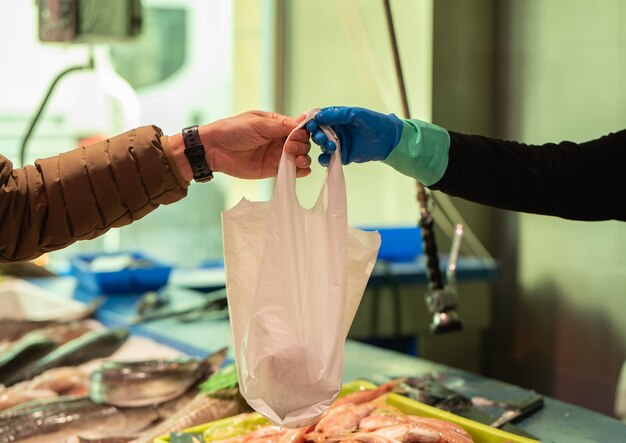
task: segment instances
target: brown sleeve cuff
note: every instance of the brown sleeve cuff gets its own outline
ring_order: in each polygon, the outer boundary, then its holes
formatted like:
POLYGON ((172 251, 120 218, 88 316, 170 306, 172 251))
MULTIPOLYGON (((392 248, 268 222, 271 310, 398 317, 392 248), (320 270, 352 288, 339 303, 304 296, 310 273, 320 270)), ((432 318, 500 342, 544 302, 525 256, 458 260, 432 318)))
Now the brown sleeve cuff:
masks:
POLYGON ((180 170, 172 152, 169 142, 169 136, 164 135, 160 137, 161 144, 166 157, 168 160, 171 169, 179 182, 181 186, 185 188, 189 186, 189 181, 185 180, 180 170))

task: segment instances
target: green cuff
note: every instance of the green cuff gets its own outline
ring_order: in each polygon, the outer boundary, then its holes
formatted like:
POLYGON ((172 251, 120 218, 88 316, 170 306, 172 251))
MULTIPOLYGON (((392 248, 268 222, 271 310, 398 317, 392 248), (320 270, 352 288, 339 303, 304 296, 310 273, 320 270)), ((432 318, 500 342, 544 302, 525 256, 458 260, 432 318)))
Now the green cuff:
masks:
POLYGON ((450 137, 447 130, 432 124, 418 120, 403 120, 403 130, 401 138, 398 144, 383 162, 403 174, 414 178, 427 186, 437 183, 443 176, 448 164, 448 156, 450 144, 450 137))

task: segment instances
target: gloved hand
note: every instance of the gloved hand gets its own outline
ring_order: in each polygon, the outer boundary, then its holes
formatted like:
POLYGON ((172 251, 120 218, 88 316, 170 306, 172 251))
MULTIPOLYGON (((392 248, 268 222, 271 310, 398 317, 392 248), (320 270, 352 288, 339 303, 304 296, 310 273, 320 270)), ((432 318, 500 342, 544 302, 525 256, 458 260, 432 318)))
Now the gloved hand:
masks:
POLYGON ((314 118, 307 123, 306 128, 312 135, 313 141, 321 147, 323 152, 319 157, 319 162, 324 166, 328 165, 331 155, 336 149, 335 143, 329 140, 319 127, 320 125, 331 126, 337 135, 341 144, 342 163, 346 165, 352 162, 361 163, 376 160, 384 160, 398 143, 402 135, 403 125, 402 121, 393 114, 386 115, 363 108, 353 107, 329 107, 321 109, 314 118))
POLYGON ((328 165, 330 156, 336 147, 319 128, 320 125, 330 125, 337 135, 341 144, 342 164, 354 162, 358 163, 375 160, 380 160, 403 174, 414 178, 428 187, 441 179, 447 167, 450 142, 450 136, 445 129, 424 121, 413 119, 401 120, 393 114, 385 115, 377 112, 355 107, 328 107, 319 111, 314 120, 309 121, 306 126, 307 131, 312 134, 313 141, 321 147, 323 152, 319 157, 319 162, 324 166, 328 165))

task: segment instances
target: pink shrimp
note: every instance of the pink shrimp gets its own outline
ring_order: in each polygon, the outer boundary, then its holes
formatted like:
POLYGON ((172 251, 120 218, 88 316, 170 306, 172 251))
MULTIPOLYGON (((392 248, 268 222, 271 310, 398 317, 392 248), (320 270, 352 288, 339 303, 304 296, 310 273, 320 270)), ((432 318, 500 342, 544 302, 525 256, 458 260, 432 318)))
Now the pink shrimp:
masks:
POLYGON ((335 438, 340 436, 357 428, 362 419, 367 416, 374 410, 380 406, 380 401, 378 399, 365 403, 356 405, 352 404, 343 404, 338 406, 332 410, 326 411, 329 413, 320 420, 313 431, 305 435, 306 439, 320 442, 330 438, 335 438))
POLYGON ((245 443, 271 443, 278 442, 281 437, 287 432, 287 429, 279 426, 265 426, 251 433, 246 435, 243 441, 245 443))
MULTIPOLYGON (((442 437, 439 431, 429 426, 416 423, 407 423, 385 427, 371 433, 388 439, 408 443, 443 443, 442 437)), ((363 441, 360 437, 358 441, 363 441)))
POLYGON ((427 424, 442 430, 443 431, 450 432, 458 434, 466 439, 471 439, 471 435, 463 428, 459 426, 454 423, 444 420, 434 418, 430 418, 415 416, 407 416, 410 421, 414 422, 427 424))
POLYGON ((336 400, 331 407, 332 408, 340 406, 346 404, 360 404, 364 403, 369 402, 393 390, 397 383, 398 382, 392 381, 378 387, 374 389, 365 390, 354 392, 336 400))
POLYGON ((385 437, 384 436, 372 433, 358 433, 360 434, 355 434, 354 438, 348 437, 345 439, 341 439, 341 443, 401 443, 399 441, 385 437))
POLYGON ((212 440, 211 439, 211 443, 241 443, 246 439, 247 435, 241 435, 243 436, 232 437, 224 439, 212 440))
POLYGON ((370 432, 375 431, 382 428, 399 424, 407 423, 409 421, 407 417, 403 415, 381 414, 372 414, 365 417, 360 421, 359 426, 359 432, 370 432))
POLYGON ((363 418, 359 424, 359 432, 371 432, 386 427, 408 423, 416 423, 420 425, 428 426, 440 432, 442 441, 448 443, 464 443, 472 441, 471 436, 466 430, 452 422, 435 418, 406 415, 396 408, 390 405, 384 405, 376 410, 370 415, 363 418))
POLYGON ((314 430, 317 424, 317 422, 312 425, 300 428, 293 429, 289 429, 280 439, 279 443, 305 443, 306 440, 305 435, 314 430))
POLYGON ((439 428, 439 432, 440 432, 443 443, 473 443, 473 439, 469 436, 465 436, 460 434, 455 431, 439 428))

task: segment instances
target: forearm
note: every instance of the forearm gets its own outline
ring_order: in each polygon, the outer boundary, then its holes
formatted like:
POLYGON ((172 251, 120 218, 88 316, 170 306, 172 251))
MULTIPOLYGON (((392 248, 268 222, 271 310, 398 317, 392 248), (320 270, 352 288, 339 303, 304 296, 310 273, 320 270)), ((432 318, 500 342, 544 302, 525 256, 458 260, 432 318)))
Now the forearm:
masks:
POLYGON ((82 147, 55 157, 38 160, 35 165, 13 170, 11 162, 4 158, 0 175, 0 217, 2 228, 0 235, 0 261, 17 261, 31 259, 45 252, 62 248, 78 240, 95 238, 114 227, 123 226, 142 217, 160 205, 177 201, 185 195, 187 183, 169 151, 168 141, 155 127, 142 127, 87 147, 82 147))
POLYGON ((450 132, 449 162, 443 177, 430 188, 483 204, 511 210, 557 216, 577 220, 605 220, 609 219, 626 220, 626 193, 623 186, 624 166, 626 162, 626 131, 621 131, 589 142, 578 144, 566 142, 536 146, 450 132))

